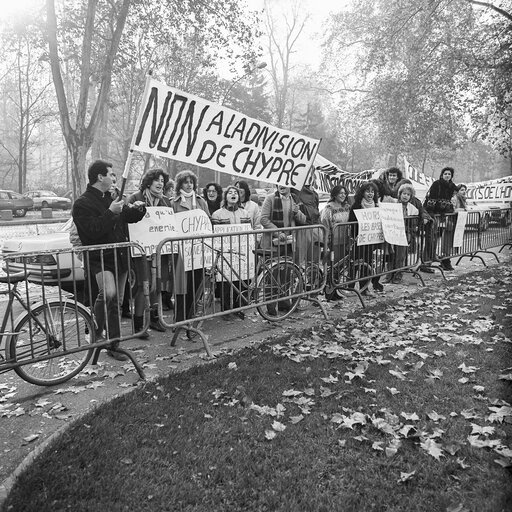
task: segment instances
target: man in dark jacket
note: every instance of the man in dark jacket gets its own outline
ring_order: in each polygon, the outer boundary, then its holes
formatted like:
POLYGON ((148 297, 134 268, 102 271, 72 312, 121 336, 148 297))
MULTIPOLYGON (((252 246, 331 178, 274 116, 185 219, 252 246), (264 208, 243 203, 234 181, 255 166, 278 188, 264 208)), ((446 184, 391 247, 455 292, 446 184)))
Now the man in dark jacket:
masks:
MULTIPOLYGON (((72 214, 81 242, 84 246, 116 243, 128 241, 126 223, 135 223, 143 218, 146 211, 144 203, 140 201, 127 206, 122 199, 113 200, 109 192, 115 175, 111 164, 97 159, 88 169, 88 183, 86 191, 74 203, 72 214)), ((94 313, 96 324, 96 339, 101 338, 105 328, 107 338, 115 340, 120 338, 120 327, 118 298, 122 298, 128 274, 128 248, 110 249, 94 251, 84 254, 84 261, 87 274, 94 277, 98 285, 98 295, 94 304, 94 313)), ((126 356, 115 351, 119 341, 115 341, 108 353, 112 357, 118 360, 125 360, 126 356)))

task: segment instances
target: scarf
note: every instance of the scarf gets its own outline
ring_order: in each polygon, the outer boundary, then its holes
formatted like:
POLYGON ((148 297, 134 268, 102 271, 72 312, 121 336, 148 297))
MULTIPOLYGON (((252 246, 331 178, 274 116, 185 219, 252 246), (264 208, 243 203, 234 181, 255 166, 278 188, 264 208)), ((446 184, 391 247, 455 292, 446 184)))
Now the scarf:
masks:
POLYGON ((196 195, 195 191, 192 191, 188 193, 186 192, 182 189, 180 189, 179 193, 180 201, 183 207, 188 205, 188 203, 187 199, 191 199, 192 208, 190 209, 195 209, 197 208, 196 195))
POLYGON ((151 193, 149 188, 145 188, 143 192, 143 196, 146 204, 146 206, 157 206, 159 205, 162 198, 163 194, 156 196, 152 193, 151 193))
POLYGON ((272 215, 272 222, 279 228, 284 228, 284 221, 283 206, 280 194, 277 190, 273 198, 272 215))
POLYGON ((372 200, 366 200, 363 196, 363 198, 361 201, 361 207, 364 209, 368 208, 372 208, 376 207, 375 202, 372 200))

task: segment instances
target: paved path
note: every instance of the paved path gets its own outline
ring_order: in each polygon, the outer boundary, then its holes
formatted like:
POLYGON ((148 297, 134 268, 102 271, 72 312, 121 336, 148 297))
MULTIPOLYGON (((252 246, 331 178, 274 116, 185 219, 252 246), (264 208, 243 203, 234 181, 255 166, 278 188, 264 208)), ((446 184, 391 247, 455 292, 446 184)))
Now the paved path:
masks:
MULTIPOLYGON (((50 388, 37 387, 20 380, 13 372, 0 375, 0 438, 2 454, 0 463, 0 504, 15 476, 23 466, 55 436, 61 434, 72 422, 98 405, 132 389, 141 383, 132 364, 111 360, 103 351, 98 366, 89 365, 79 376, 63 385, 50 388)), ((280 324, 272 324, 262 319, 255 310, 249 310, 245 320, 219 318, 208 321, 204 327, 204 332, 208 333, 210 345, 217 356, 225 353, 322 322, 323 316, 319 308, 303 301, 298 311, 280 324)), ((149 340, 131 340, 124 345, 134 352, 142 365, 148 379, 187 369, 194 365, 205 363, 208 359, 201 342, 192 343, 181 336, 175 348, 170 346, 171 333, 152 333, 149 340)), ((387 285, 384 292, 368 304, 387 300, 415 292, 420 288, 419 281, 407 274, 402 285, 387 285)), ((341 317, 362 306, 354 294, 341 302, 323 302, 330 317, 341 317)), ((482 263, 477 260, 464 259, 454 272, 446 274, 450 281, 467 272, 483 269, 482 263)), ((441 274, 422 274, 428 286, 434 286, 442 281, 441 274)), ((510 265, 512 252, 508 249, 500 254, 500 261, 510 265)), ((496 265, 496 260, 487 254, 484 259, 489 266, 496 265)))

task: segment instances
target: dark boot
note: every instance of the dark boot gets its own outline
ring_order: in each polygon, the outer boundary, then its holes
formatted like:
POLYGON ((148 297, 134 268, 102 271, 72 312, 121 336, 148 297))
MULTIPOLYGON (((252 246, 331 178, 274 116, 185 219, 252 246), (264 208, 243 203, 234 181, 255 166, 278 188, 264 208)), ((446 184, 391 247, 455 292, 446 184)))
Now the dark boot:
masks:
MULTIPOLYGON (((135 332, 139 332, 143 330, 144 322, 144 317, 142 316, 134 316, 134 330, 135 332)), ((139 339, 147 339, 149 338, 149 334, 146 329, 146 331, 142 332, 143 333, 138 336, 139 339)))
POLYGON ((160 332, 166 332, 166 328, 161 324, 158 314, 158 312, 154 307, 150 312, 150 328, 153 330, 160 332))

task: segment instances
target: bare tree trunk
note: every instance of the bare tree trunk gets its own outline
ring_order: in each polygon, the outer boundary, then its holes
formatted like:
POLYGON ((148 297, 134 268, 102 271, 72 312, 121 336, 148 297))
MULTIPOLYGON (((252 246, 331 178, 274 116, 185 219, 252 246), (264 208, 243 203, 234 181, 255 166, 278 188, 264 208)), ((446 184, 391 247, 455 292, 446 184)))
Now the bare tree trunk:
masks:
POLYGON ((88 0, 84 32, 82 44, 81 61, 80 89, 74 128, 72 125, 62 76, 58 49, 57 26, 55 7, 55 0, 46 0, 47 10, 48 39, 50 63, 58 103, 62 129, 71 157, 73 190, 74 196, 80 195, 85 186, 85 168, 86 156, 95 138, 110 91, 113 64, 118 50, 119 44, 126 20, 131 0, 123 0, 113 24, 113 33, 109 35, 111 42, 106 55, 100 75, 101 80, 98 94, 93 106, 89 104, 89 99, 91 72, 92 44, 94 33, 96 11, 98 0, 88 0), (87 113, 92 110, 88 124, 86 122, 87 113))

